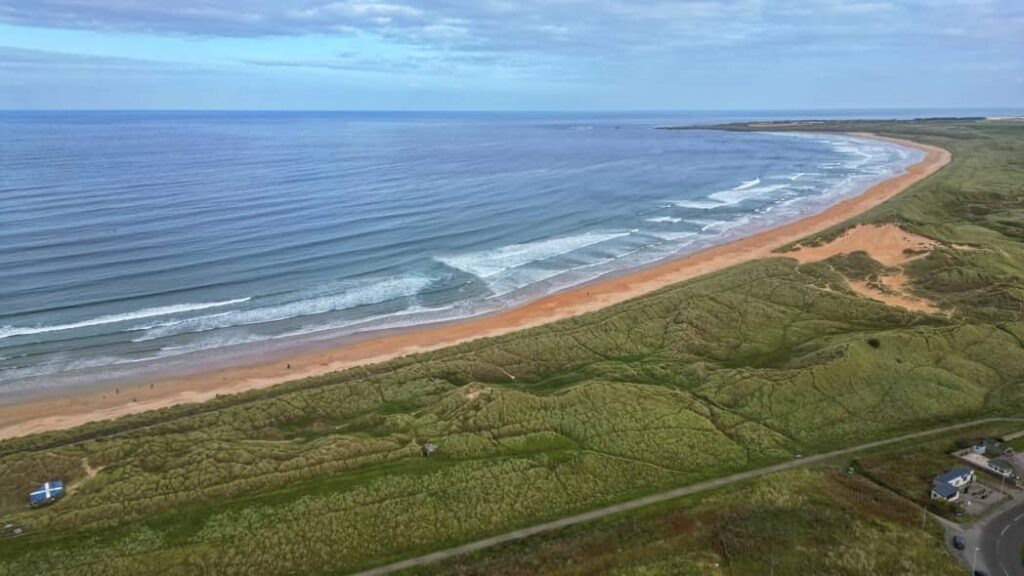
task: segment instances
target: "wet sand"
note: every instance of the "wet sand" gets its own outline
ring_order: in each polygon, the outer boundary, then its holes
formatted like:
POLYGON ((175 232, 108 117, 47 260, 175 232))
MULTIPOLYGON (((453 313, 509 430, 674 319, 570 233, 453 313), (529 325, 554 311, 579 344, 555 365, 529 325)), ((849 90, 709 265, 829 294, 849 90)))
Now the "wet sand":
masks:
POLYGON ((860 195, 841 202, 820 213, 763 232, 630 273, 601 280, 550 295, 518 307, 480 317, 386 333, 325 350, 298 354, 285 359, 243 367, 218 370, 193 376, 163 379, 127 385, 93 388, 79 392, 66 392, 60 397, 35 398, 0 407, 0 439, 53 430, 65 429, 86 423, 184 403, 201 402, 219 395, 235 393, 444 347, 484 337, 496 336, 605 308, 676 283, 752 260, 773 256, 773 250, 839 224, 884 202, 949 163, 950 154, 945 150, 908 141, 885 138, 869 134, 851 134, 882 139, 926 152, 926 157, 902 174, 877 184, 860 195))

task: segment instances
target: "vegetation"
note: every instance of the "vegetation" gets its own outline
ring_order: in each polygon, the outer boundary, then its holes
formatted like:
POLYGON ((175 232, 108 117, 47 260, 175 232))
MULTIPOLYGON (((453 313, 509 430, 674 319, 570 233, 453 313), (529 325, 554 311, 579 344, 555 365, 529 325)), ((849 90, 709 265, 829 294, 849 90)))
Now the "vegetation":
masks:
MULTIPOLYGON (((900 444, 885 447, 857 457, 854 463, 854 469, 865 477, 910 501, 928 507, 930 511, 956 521, 962 520, 954 514, 959 508, 942 501, 931 499, 930 490, 935 476, 956 467, 962 467, 966 464, 950 455, 954 452, 969 447, 983 437, 1000 437, 1005 433, 1024 430, 1024 422, 1014 423, 1004 423, 963 430, 956 434, 916 441, 911 444, 900 444)), ((991 477, 985 473, 979 473, 978 477, 983 483, 991 477)))
MULTIPOLYGON (((783 255, 718 272, 599 312, 517 333, 266 389, 5 442, 0 445, 0 520, 23 524, 27 535, 0 542, 0 574, 240 574, 343 573, 663 489, 838 447, 973 417, 1020 413, 1024 399, 1024 127, 1007 122, 926 122, 816 124, 815 129, 872 131, 927 141, 951 149, 955 159, 944 171, 859 220, 896 222, 945 245, 907 267, 911 289, 948 309, 949 315, 930 315, 894 308, 853 294, 831 261, 801 265, 783 255), (23 507, 30 488, 49 478, 64 478, 72 493, 50 508, 29 511, 23 507), (438 444, 437 454, 424 458, 420 447, 428 440, 438 444)), ((716 539, 738 543, 746 537, 783 538, 774 528, 788 521, 804 521, 830 507, 828 499, 780 507, 745 508, 751 519, 722 524, 716 539), (766 526, 750 536, 747 526, 766 526)), ((898 520, 865 520, 845 553, 869 563, 887 537, 913 548, 898 520)), ((847 533, 839 511, 825 515, 820 532, 794 526, 793 541, 825 537, 828 529, 847 533)), ((923 563, 917 573, 943 573, 934 557, 914 552, 906 561, 923 563)), ((846 270, 871 273, 874 266, 855 255, 838 264, 846 270)), ((829 487, 835 478, 796 474, 798 481, 829 487)), ((737 567, 760 548, 731 553, 737 567)))
POLYGON ((809 470, 803 469, 773 475, 706 496, 675 501, 663 506, 505 545, 487 552, 399 573, 403 576, 454 575, 525 576, 535 574, 580 575, 584 574, 730 576, 777 574, 882 575, 926 574, 937 576, 963 573, 943 546, 943 532, 934 520, 923 524, 919 509, 862 478, 830 469, 809 470))

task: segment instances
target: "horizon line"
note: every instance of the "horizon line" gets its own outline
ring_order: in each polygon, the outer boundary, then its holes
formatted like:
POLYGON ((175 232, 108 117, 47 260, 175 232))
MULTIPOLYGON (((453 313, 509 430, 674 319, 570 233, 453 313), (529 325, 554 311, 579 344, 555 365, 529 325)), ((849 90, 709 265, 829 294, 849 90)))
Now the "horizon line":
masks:
POLYGON ((937 111, 947 111, 1012 110, 1024 112, 1024 106, 981 106, 933 107, 928 106, 916 107, 833 107, 809 108, 734 108, 650 109, 603 109, 581 110, 553 109, 396 109, 292 108, 0 108, 0 113, 23 112, 211 112, 315 113, 408 113, 423 114, 520 113, 585 114, 618 113, 638 114, 649 113, 724 113, 752 112, 759 113, 784 112, 858 112, 937 111))

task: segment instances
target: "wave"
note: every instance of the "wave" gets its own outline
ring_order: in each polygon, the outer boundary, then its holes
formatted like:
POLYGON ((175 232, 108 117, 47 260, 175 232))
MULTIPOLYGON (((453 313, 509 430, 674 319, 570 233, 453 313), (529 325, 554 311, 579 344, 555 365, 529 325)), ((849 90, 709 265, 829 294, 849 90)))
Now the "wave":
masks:
POLYGON ((669 216, 661 216, 645 219, 649 222, 658 223, 677 223, 682 221, 682 218, 669 216))
POLYGON ((734 188, 732 189, 737 191, 751 188, 761 183, 761 179, 758 177, 754 178, 754 179, 742 182, 742 183, 734 188))
MULTIPOLYGON (((420 324, 419 320, 400 320, 405 317, 419 315, 435 314, 456 309, 455 304, 433 308, 414 306, 392 313, 375 315, 347 321, 321 324, 271 335, 263 335, 250 333, 214 335, 199 337, 184 344, 161 347, 157 358, 167 358, 197 352, 246 344, 266 342, 311 335, 317 333, 364 326, 364 330, 357 330, 353 333, 367 330, 382 330, 420 324)), ((436 318, 432 321, 452 320, 452 317, 436 318)))
POLYGON ((772 193, 787 188, 789 184, 772 184, 772 185, 748 187, 745 188, 737 187, 727 190, 710 194, 709 198, 716 200, 724 204, 733 205, 738 204, 744 201, 772 193))
POLYGON ((232 311, 226 313, 201 316, 152 327, 146 330, 145 334, 132 341, 141 342, 186 333, 196 333, 219 329, 272 322, 350 309, 373 304, 379 304, 405 297, 413 297, 435 282, 437 278, 409 275, 375 280, 347 288, 343 292, 310 297, 270 306, 232 311))
POLYGON ((217 302, 181 304, 149 308, 127 313, 108 315, 72 323, 45 326, 5 326, 0 329, 0 339, 18 336, 31 335, 70 330, 142 319, 196 311, 212 308, 227 306, 248 302, 252 297, 241 298, 217 302))
POLYGON ((685 222, 699 227, 701 232, 704 232, 719 227, 729 221, 723 220, 711 220, 689 219, 685 222))
POLYGON ((699 232, 659 232, 645 231, 644 234, 666 241, 671 241, 673 242, 685 239, 699 236, 699 232))
POLYGON ((711 201, 689 200, 677 200, 670 203, 676 207, 704 210, 713 209, 722 206, 722 202, 711 201))
POLYGON ((583 248, 618 238, 630 235, 632 232, 606 233, 588 232, 580 235, 554 238, 458 255, 442 256, 435 256, 435 260, 450 267, 484 279, 491 278, 509 270, 574 252, 583 248))

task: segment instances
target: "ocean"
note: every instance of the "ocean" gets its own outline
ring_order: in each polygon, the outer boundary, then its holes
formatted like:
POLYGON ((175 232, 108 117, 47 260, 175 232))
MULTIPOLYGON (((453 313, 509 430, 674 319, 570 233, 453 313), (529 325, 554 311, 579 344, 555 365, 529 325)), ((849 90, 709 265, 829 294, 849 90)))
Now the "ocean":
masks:
POLYGON ((821 210, 901 171, 922 157, 921 152, 886 143, 843 136, 658 130, 659 126, 734 120, 716 115, 354 113, 0 112, 0 402, 51 390, 246 361, 280 351, 390 329, 469 317, 510 307, 565 288, 719 244, 821 210))

